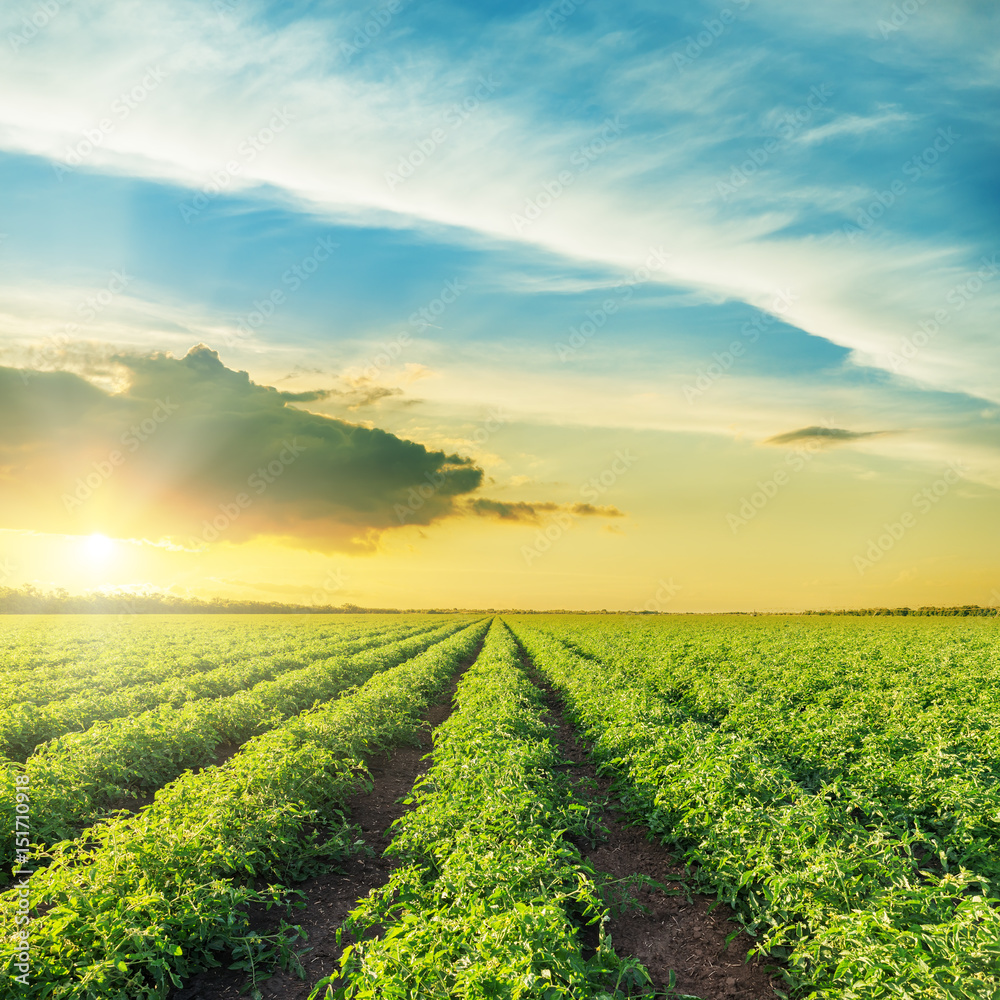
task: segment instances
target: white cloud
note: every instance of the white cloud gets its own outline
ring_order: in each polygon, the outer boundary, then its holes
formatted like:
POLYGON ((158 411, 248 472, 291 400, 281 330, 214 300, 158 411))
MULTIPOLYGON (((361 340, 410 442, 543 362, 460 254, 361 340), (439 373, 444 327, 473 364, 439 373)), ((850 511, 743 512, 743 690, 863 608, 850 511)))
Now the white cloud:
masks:
POLYGON ((836 137, 861 135, 872 131, 884 129, 888 126, 898 123, 911 123, 918 120, 917 115, 895 111, 886 111, 879 114, 866 116, 862 115, 847 114, 825 124, 805 131, 797 139, 804 144, 813 144, 826 141, 836 137))
MULTIPOLYGON (((541 56, 550 52, 522 25, 498 30, 492 61, 485 46, 466 62, 417 46, 398 67, 372 49, 375 64, 339 57, 339 41, 355 26, 347 20, 301 21, 268 33, 248 19, 227 27, 202 4, 111 2, 86 15, 69 7, 0 70, 0 147, 57 158, 105 117, 117 95, 137 84, 150 66, 162 66, 167 78, 86 157, 86 167, 165 180, 198 190, 211 183, 211 174, 236 161, 231 187, 267 185, 308 209, 350 221, 461 228, 473 239, 522 242, 580 261, 630 270, 640 265, 650 246, 663 246, 674 255, 661 280, 720 298, 738 298, 767 310, 778 289, 790 289, 795 300, 783 318, 809 332, 855 351, 858 362, 888 368, 887 356, 944 302, 978 255, 970 244, 887 235, 849 242, 839 234, 822 238, 786 234, 809 204, 834 205, 846 195, 814 183, 803 189, 783 172, 780 151, 746 184, 737 213, 720 204, 701 156, 727 127, 726 97, 763 57, 752 48, 715 62, 707 56, 679 75, 660 53, 595 85, 595 100, 621 101, 624 130, 582 168, 571 157, 600 143, 601 121, 555 121, 538 107, 535 88, 565 66, 583 67, 578 44, 564 39, 548 64, 541 56), (295 119, 251 158, 240 147, 284 108, 295 119), (472 95, 494 65, 501 84, 455 126, 453 105, 472 95), (546 199, 546 185, 566 189, 532 223, 519 229, 511 217, 546 199), (385 178, 405 156, 420 161, 421 142, 432 147, 407 181, 393 187, 385 178), (515 64, 504 67, 504 31, 525 42, 515 64), (532 90, 517 90, 518 73, 525 63, 533 66, 532 90), (642 122, 659 107, 666 130, 642 122), (716 111, 720 120, 694 116, 716 111)), ((993 334, 1000 280, 984 285, 967 307, 952 314, 946 336, 922 350, 911 371, 929 386, 1000 400, 1000 343, 993 334)), ((843 115, 802 134, 809 143, 902 121, 905 112, 883 112, 882 117, 843 115)), ((8 10, 0 37, 16 27, 17 18, 8 10)), ((195 323, 184 319, 180 337, 195 323)))

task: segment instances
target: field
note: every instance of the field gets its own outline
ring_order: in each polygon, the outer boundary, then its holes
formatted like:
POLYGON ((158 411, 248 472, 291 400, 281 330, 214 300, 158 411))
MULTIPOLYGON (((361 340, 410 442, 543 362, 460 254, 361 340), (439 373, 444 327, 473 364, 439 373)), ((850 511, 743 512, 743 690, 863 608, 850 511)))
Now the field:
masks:
POLYGON ((6 617, 0 620, 0 728, 4 863, 0 900, 4 953, 0 998, 232 998, 244 991, 267 998, 603 998, 648 995, 704 998, 999 998, 1000 987, 1000 643, 995 619, 702 616, 453 615, 6 617))

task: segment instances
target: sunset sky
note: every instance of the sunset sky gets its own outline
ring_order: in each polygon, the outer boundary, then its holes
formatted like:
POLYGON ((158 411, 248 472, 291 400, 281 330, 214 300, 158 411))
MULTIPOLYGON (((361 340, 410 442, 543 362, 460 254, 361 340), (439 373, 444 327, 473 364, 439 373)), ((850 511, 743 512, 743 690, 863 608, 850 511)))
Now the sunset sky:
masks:
POLYGON ((549 5, 395 0, 369 7, 335 2, 13 0, 0 10, 0 586, 130 589, 325 604, 704 611, 1000 602, 1000 134, 996 127, 1000 66, 997 6, 975 0, 690 3, 566 0, 549 5))

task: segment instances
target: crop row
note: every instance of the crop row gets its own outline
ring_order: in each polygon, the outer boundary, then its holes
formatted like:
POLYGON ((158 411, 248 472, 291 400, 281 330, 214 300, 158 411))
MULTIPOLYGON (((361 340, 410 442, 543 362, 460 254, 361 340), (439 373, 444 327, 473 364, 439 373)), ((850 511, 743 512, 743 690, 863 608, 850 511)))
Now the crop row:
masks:
MULTIPOLYGON (((291 619, 279 616, 239 618, 240 626, 234 628, 234 616, 89 616, 58 616, 16 615, 0 619, 0 706, 14 690, 41 703, 46 686, 57 682, 69 687, 85 679, 92 685, 112 683, 117 675, 133 676, 140 671, 164 670, 163 677, 180 676, 252 658, 278 654, 312 642, 359 634, 373 627, 389 627, 403 623, 410 616, 346 616, 291 619)), ((156 679, 152 672, 146 680, 156 679)))
POLYGON ((557 620, 545 627, 573 649, 611 664, 633 684, 724 732, 752 740, 771 761, 807 792, 835 794, 871 823, 913 844, 912 851, 929 858, 944 872, 968 868, 985 880, 989 894, 1000 894, 1000 727, 1000 660, 992 622, 942 629, 939 623, 853 625, 771 627, 754 648, 746 631, 741 634, 744 645, 717 628, 714 643, 700 642, 694 657, 676 649, 677 629, 560 628, 557 620))
POLYGON ((453 997, 536 998, 610 996, 625 982, 648 982, 648 974, 637 963, 618 960, 602 930, 605 911, 596 877, 566 834, 591 837, 594 825, 587 806, 575 799, 544 715, 543 697, 521 670, 516 644, 506 626, 496 619, 480 656, 459 682, 454 713, 434 731, 433 765, 412 796, 414 807, 399 820, 389 852, 402 862, 386 885, 364 899, 343 927, 358 939, 343 952, 341 972, 318 984, 312 997, 394 1000, 446 1000, 453 997), (586 957, 580 926, 596 924, 600 940, 597 949, 586 957))
POLYGON ((184 677, 171 678, 160 683, 131 685, 109 692, 85 692, 41 707, 28 703, 0 710, 0 753, 9 760, 24 761, 38 745, 72 730, 84 730, 95 722, 135 715, 160 705, 178 706, 193 700, 226 696, 264 680, 269 680, 288 670, 300 668, 331 651, 348 653, 379 645, 391 637, 410 631, 425 631, 440 626, 440 620, 425 621, 400 630, 370 631, 338 641, 307 644, 294 653, 277 656, 260 656, 184 677))
MULTIPOLYGON (((23 788, 22 775, 27 775, 31 790, 33 843, 45 845, 74 836, 83 825, 96 821, 110 806, 127 804, 126 797, 149 793, 187 770, 213 762, 219 744, 239 744, 319 702, 326 702, 382 670, 389 669, 459 630, 463 623, 451 623, 430 631, 359 653, 329 657, 227 697, 190 702, 179 709, 164 705, 139 715, 97 724, 84 732, 68 734, 46 744, 28 759, 23 770, 12 767, 0 774, 0 810, 12 816, 17 793, 23 788)), ((11 825, 0 833, 5 857, 12 858, 13 834, 11 825)))
POLYGON ((1000 912, 984 891, 983 878, 961 867, 946 873, 924 862, 914 846, 916 835, 870 823, 835 786, 808 790, 749 733, 727 731, 629 677, 630 670, 581 655, 546 632, 545 625, 516 620, 513 629, 538 666, 563 695, 574 719, 592 743, 594 757, 615 780, 614 789, 625 807, 667 843, 684 850, 699 879, 736 908, 762 939, 762 950, 787 959, 788 979, 810 997, 843 1000, 920 996, 923 1000, 994 999, 1000 989, 1000 912))
MULTIPOLYGON (((31 902, 45 911, 31 922, 27 951, 16 953, 0 986, 0 996, 18 996, 17 974, 28 977, 38 998, 162 998, 187 975, 219 963, 218 955, 227 952, 253 967, 287 954, 295 931, 284 925, 267 939, 253 932, 243 903, 253 900, 270 904, 287 901, 290 892, 279 884, 254 889, 254 879, 294 881, 338 861, 356 848, 351 829, 341 812, 346 797, 366 780, 363 757, 413 735, 423 710, 482 639, 488 625, 481 620, 408 661, 372 677, 357 692, 307 712, 252 740, 223 766, 188 773, 159 791, 153 803, 135 815, 123 815, 91 828, 87 837, 55 846, 50 865, 30 878, 31 902)), ((0 897, 6 949, 18 942, 16 893, 0 897)))
MULTIPOLYGON (((193 650, 203 650, 213 656, 225 656, 228 650, 245 646, 249 639, 243 630, 233 630, 231 622, 221 616, 75 615, 5 615, 0 620, 0 674, 37 672, 37 677, 56 676, 61 669, 72 669, 77 662, 87 663, 117 657, 128 663, 163 658, 191 659, 193 650)), ((303 630, 299 623, 286 618, 283 622, 272 618, 266 631, 259 631, 253 641, 262 646, 289 641, 303 630)))

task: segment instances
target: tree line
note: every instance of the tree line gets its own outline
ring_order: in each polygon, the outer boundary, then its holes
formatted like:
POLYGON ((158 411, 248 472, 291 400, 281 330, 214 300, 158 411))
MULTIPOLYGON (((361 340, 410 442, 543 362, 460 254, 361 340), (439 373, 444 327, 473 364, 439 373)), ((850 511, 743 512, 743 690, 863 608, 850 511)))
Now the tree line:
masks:
MULTIPOLYGON (((221 598, 207 600, 161 593, 99 592, 73 596, 62 589, 46 592, 29 585, 18 588, 0 587, 0 614, 155 614, 174 613, 197 614, 282 614, 407 613, 397 608, 368 608, 352 604, 322 606, 221 598)), ((434 614, 445 609, 424 609, 434 614)))
POLYGON ((1000 608, 993 606, 963 605, 965 606, 923 606, 915 609, 907 607, 895 608, 873 608, 834 610, 822 610, 804 611, 803 614, 824 615, 887 616, 981 616, 990 617, 997 616, 1000 608))
MULTIPOLYGON (((586 611, 567 609, 535 609, 391 608, 365 607, 349 603, 336 606, 270 602, 218 597, 210 599, 183 597, 155 591, 138 593, 125 591, 92 593, 73 595, 62 589, 44 591, 30 585, 17 588, 0 587, 0 614, 367 614, 435 613, 440 614, 476 613, 481 614, 577 614, 604 615, 665 614, 665 612, 633 611, 586 611)), ((963 605, 954 607, 938 606, 879 608, 805 610, 797 614, 809 615, 901 616, 998 616, 1000 608, 992 606, 963 605)), ((766 615, 774 613, 787 614, 796 612, 737 611, 730 614, 766 615)))

